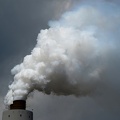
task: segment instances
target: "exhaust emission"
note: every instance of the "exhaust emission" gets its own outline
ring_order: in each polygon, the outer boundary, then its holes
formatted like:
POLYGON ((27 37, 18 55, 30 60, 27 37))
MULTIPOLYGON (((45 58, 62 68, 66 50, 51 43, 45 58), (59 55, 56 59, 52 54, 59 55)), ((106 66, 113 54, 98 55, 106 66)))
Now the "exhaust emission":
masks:
MULTIPOLYGON (((119 77, 120 61, 120 38, 120 19, 120 14, 119 9, 115 6, 106 2, 102 2, 101 4, 83 5, 76 9, 72 11, 66 13, 62 15, 61 19, 57 21, 50 21, 49 23, 50 29, 41 30, 37 38, 37 44, 33 49, 30 55, 26 55, 23 60, 23 62, 15 66, 11 71, 14 76, 14 80, 10 86, 9 84, 9 90, 5 98, 4 102, 6 106, 10 106, 10 110, 4 111, 2 120, 12 120, 16 119, 21 120, 23 119, 28 120, 33 120, 33 113, 26 110, 26 104, 25 100, 27 99, 29 94, 35 90, 37 90, 46 94, 61 95, 90 96, 94 95, 95 96, 103 94, 104 95, 113 95, 113 93, 117 94, 119 90, 120 76, 119 77), (110 90, 110 88, 111 92, 105 92, 110 90)), ((119 98, 117 95, 117 99, 119 98)))

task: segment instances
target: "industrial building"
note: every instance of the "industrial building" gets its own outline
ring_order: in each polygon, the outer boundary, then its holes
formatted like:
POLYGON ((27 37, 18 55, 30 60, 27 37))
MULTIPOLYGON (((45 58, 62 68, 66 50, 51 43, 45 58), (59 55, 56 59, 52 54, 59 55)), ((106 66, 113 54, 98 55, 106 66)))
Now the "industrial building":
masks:
POLYGON ((26 101, 22 100, 17 100, 13 101, 13 104, 11 104, 9 110, 4 111, 3 113, 2 120, 33 120, 33 112, 28 110, 26 110, 26 101))

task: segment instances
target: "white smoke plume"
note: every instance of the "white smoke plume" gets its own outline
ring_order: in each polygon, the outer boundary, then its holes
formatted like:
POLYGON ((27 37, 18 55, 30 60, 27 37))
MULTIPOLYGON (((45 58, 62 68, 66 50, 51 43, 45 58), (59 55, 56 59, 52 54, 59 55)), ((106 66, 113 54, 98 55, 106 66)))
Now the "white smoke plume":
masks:
POLYGON ((9 86, 9 90, 6 96, 4 101, 6 105, 10 105, 14 100, 20 100, 18 99, 26 100, 29 93, 35 90, 37 90, 46 94, 65 95, 72 95, 79 96, 90 95, 94 93, 104 82, 104 72, 108 70, 109 63, 107 62, 111 59, 114 54, 118 49, 118 37, 115 37, 115 33, 117 34, 119 29, 120 23, 120 16, 118 8, 114 5, 108 3, 100 4, 82 5, 75 9, 62 15, 61 19, 58 21, 53 21, 49 22, 50 28, 45 30, 41 30, 39 34, 37 39, 37 43, 35 47, 32 51, 30 55, 25 56, 22 63, 14 67, 11 71, 14 76, 14 82, 9 86))

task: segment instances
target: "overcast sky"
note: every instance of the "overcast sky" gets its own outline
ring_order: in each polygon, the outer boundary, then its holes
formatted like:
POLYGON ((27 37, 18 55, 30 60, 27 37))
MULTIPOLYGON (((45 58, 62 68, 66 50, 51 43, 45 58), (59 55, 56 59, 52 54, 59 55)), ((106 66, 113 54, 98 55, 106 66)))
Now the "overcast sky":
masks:
MULTIPOLYGON (((30 53, 32 49, 35 45, 37 36, 41 29, 45 29, 49 28, 48 25, 49 20, 52 20, 59 19, 62 13, 71 9, 76 5, 80 4, 83 0, 18 0, 0 0, 0 86, 1 84, 0 91, 0 120, 2 117, 2 112, 4 109, 4 104, 3 100, 8 90, 8 86, 11 82, 13 80, 13 76, 11 74, 10 70, 17 64, 21 62, 22 62, 24 56, 30 53)), ((61 96, 45 95, 41 93, 37 92, 34 92, 34 95, 28 99, 28 109, 33 109, 34 113, 34 120, 56 120, 54 119, 61 120, 97 120, 119 120, 120 118, 120 104, 117 104, 109 106, 109 104, 112 104, 112 100, 107 106, 108 101, 106 101, 102 105, 103 101, 98 103, 93 99, 89 97, 75 98, 77 97, 71 96, 61 96), (104 108, 102 107, 105 106, 104 108)), ((107 0, 107 1, 115 3, 120 4, 119 0, 107 0)), ((120 98, 116 96, 115 99, 120 99, 120 98)))

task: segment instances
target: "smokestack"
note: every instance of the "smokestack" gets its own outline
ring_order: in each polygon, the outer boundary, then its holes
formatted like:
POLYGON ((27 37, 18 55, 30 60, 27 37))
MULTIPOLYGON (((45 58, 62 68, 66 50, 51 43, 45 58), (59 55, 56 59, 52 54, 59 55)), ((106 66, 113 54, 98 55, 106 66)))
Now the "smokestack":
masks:
POLYGON ((21 109, 25 110, 26 108, 26 101, 22 100, 16 100, 12 102, 14 103, 10 105, 10 110, 15 109, 21 109))
POLYGON ((22 100, 16 100, 12 102, 14 103, 10 105, 10 110, 7 110, 3 112, 2 120, 33 120, 33 112, 28 110, 26 110, 26 101, 22 100))

